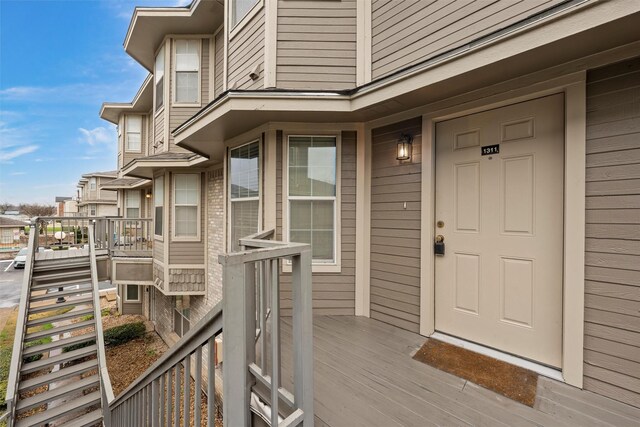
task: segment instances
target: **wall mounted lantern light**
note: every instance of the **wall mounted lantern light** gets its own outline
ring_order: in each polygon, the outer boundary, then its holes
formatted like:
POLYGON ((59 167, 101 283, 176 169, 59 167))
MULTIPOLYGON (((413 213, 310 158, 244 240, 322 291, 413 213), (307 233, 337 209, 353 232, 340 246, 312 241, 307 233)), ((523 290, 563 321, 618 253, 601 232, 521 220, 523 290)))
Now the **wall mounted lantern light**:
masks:
POLYGON ((413 140, 412 136, 406 134, 402 134, 397 142, 397 155, 396 160, 408 160, 411 158, 412 150, 412 140, 413 140))
POLYGON ((151 192, 146 192, 145 197, 148 199, 150 199, 152 196, 151 192))

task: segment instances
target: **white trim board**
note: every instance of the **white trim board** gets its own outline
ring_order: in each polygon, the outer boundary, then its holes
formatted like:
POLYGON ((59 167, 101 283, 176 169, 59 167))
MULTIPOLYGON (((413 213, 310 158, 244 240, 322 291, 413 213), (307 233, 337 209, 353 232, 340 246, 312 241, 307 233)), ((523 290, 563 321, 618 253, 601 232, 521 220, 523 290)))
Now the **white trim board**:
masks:
POLYGON ((525 359, 484 346, 465 340, 439 332, 435 332, 428 338, 431 338, 466 349, 470 351, 494 358, 495 359, 503 361, 512 365, 521 367, 537 373, 546 377, 563 382, 563 377, 560 371, 525 359))

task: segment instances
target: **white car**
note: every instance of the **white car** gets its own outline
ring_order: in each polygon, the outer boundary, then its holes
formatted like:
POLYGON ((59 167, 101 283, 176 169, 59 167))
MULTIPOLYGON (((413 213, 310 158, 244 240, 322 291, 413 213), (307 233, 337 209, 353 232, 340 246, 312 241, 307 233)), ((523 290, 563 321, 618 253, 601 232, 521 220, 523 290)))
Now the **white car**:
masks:
POLYGON ((14 259, 13 263, 13 267, 16 269, 21 268, 25 268, 26 259, 28 250, 28 248, 22 248, 18 253, 14 259))

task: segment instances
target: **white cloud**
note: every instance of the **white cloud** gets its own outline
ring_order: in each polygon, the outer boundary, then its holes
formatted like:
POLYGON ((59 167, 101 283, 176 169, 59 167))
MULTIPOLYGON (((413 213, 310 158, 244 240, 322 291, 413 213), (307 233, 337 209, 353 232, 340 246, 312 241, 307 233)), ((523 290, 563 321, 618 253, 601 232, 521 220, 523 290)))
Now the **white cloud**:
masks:
POLYGON ((184 7, 189 5, 190 3, 191 5, 191 0, 176 0, 176 3, 175 1, 174 6, 179 7, 184 7))
POLYGON ((29 145, 20 147, 13 146, 5 148, 0 148, 0 162, 6 162, 21 156, 27 154, 31 153, 35 151, 39 148, 37 145, 29 145))
POLYGON ((13 172, 9 174, 12 176, 17 176, 26 175, 26 172, 13 172))
POLYGON ((78 129, 82 135, 80 141, 89 145, 94 146, 102 144, 113 144, 116 142, 117 136, 115 128, 97 127, 91 130, 83 128, 78 129))

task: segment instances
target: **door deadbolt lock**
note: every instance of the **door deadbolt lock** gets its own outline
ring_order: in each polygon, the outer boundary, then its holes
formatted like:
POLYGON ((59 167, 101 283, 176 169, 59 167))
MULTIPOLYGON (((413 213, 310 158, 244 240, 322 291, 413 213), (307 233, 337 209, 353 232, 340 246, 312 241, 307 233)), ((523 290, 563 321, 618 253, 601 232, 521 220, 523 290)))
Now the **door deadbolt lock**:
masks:
POLYGON ((440 235, 435 236, 434 251, 435 255, 441 255, 441 256, 445 254, 445 251, 444 236, 440 235))

